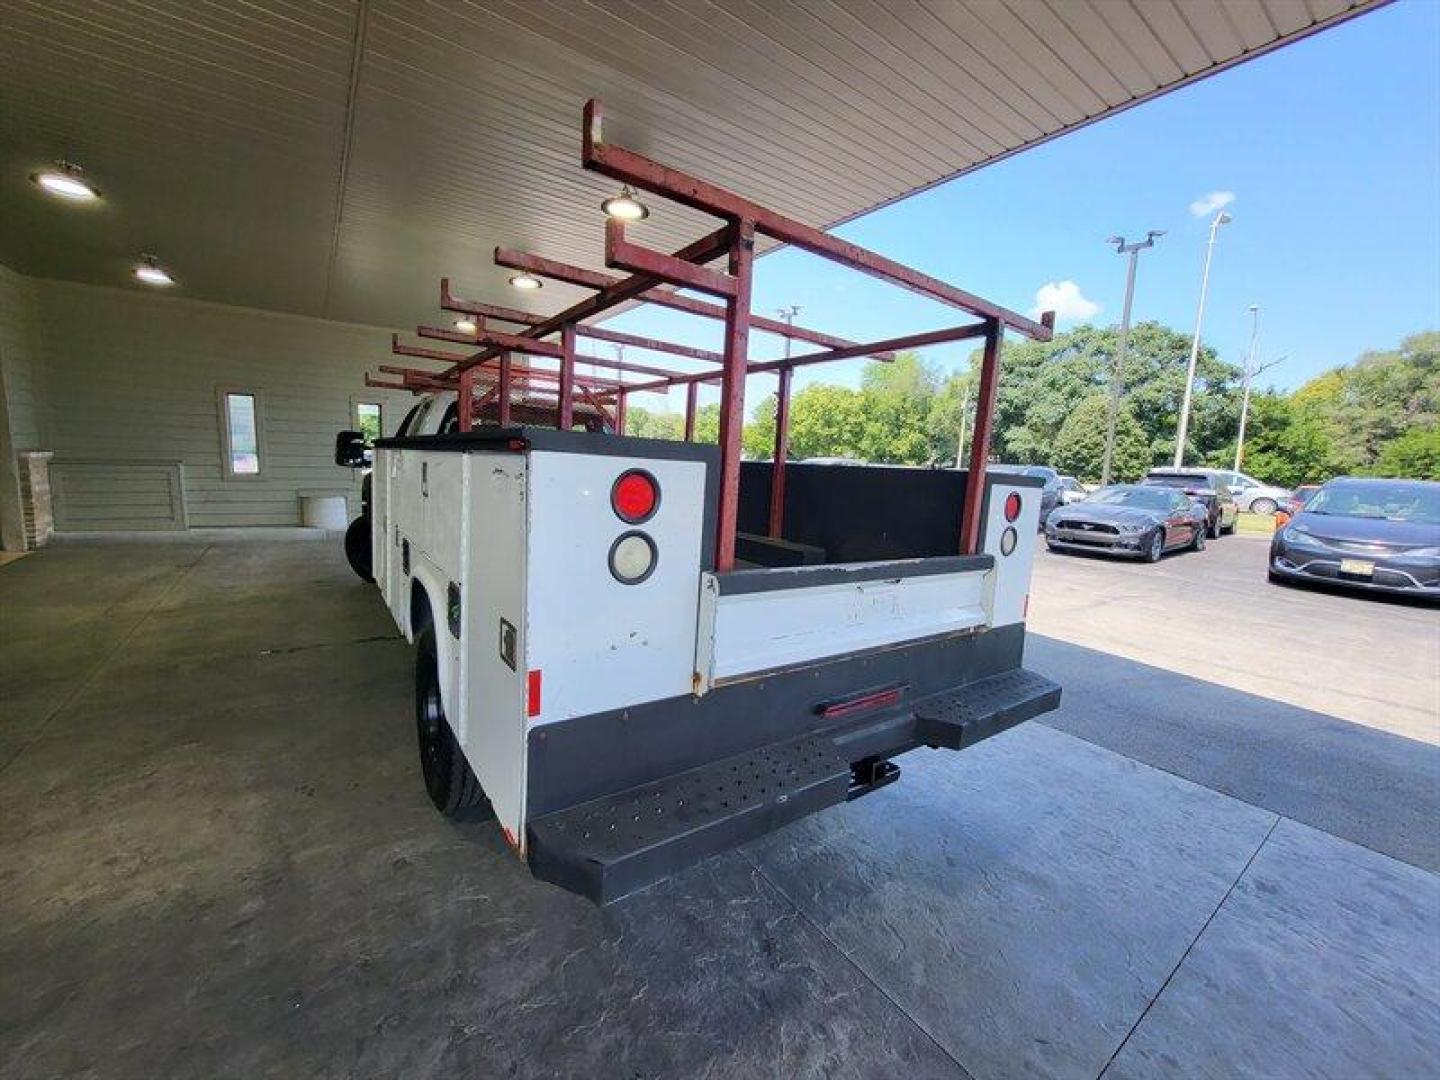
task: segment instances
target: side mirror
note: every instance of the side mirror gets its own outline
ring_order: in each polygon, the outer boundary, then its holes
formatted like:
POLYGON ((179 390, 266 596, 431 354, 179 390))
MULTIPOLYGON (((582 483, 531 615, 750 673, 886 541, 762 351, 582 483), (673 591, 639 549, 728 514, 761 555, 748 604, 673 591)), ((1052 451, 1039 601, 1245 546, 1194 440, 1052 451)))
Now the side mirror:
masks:
POLYGON ((348 468, 361 468, 370 464, 370 450, 362 433, 354 430, 342 430, 336 434, 334 458, 335 465, 348 468))

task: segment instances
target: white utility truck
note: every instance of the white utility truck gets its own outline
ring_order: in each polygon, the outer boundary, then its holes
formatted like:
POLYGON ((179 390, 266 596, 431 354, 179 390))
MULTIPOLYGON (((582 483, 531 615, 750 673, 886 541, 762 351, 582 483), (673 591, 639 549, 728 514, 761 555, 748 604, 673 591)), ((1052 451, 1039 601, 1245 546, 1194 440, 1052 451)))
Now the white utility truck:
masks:
MULTIPOLYGON (((1059 704, 1059 687, 1022 667, 1028 594, 1042 496, 1040 479, 984 472, 1004 331, 1048 338, 1052 320, 1033 321, 602 141, 597 104, 585 116, 585 167, 723 217, 720 231, 672 255, 637 247, 613 220, 607 224, 607 263, 633 272, 615 278, 502 249, 498 263, 589 285, 597 294, 548 319, 442 293, 442 306, 480 322, 469 334, 420 327, 418 334, 472 345, 473 352, 441 353, 393 343, 393 352, 447 362, 445 371, 388 370, 423 401, 398 435, 375 443, 365 521, 371 539, 370 570, 400 630, 416 647, 415 695, 422 774, 435 807, 456 816, 488 809, 536 876, 605 903, 800 817, 877 790, 900 777, 892 758, 920 747, 960 750, 1059 704), (789 374, 798 366, 977 336, 985 342, 968 470, 795 463, 787 458, 789 374), (749 314, 748 281, 756 231, 933 296, 981 321, 863 346, 749 314), (700 372, 666 371, 658 381, 585 380, 575 372, 575 336, 626 337, 580 321, 637 298, 725 321, 726 351, 700 372), (687 442, 625 436, 626 395, 663 386, 689 388, 687 442), (774 459, 740 461, 745 376, 765 372, 780 378, 774 459), (745 332, 753 325, 821 347, 816 352, 762 364, 747 360, 745 332), (718 446, 693 442, 695 386, 720 382, 723 412, 718 446), (512 353, 558 361, 556 368, 516 368, 512 353), (697 301, 674 285, 722 296, 722 305, 697 301), (485 319, 518 322, 521 334, 492 331, 485 319), (729 252, 726 274, 702 265, 729 252)), ((336 462, 360 466, 368 456, 356 433, 340 433, 336 462)), ((648 340, 645 347, 711 363, 702 351, 648 340)))

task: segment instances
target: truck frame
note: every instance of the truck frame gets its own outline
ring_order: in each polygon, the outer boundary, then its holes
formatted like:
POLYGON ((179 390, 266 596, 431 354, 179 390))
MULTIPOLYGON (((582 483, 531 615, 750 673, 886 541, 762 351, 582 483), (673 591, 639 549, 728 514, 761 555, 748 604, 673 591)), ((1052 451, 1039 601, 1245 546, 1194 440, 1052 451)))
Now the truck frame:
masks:
MULTIPOLYGON (((369 383, 423 394, 422 419, 375 443, 362 527, 370 533, 370 570, 399 628, 416 646, 416 724, 426 790, 438 809, 455 817, 492 811, 507 840, 537 876, 604 904, 809 813, 876 791, 901 776, 893 758, 920 747, 960 749, 1058 705, 1060 687, 1023 667, 1024 623, 1040 507, 1039 480, 985 472, 1004 331, 1048 339, 1054 318, 1030 319, 606 141, 598 101, 583 111, 583 167, 722 219, 721 228, 673 254, 640 247, 614 218, 606 222, 606 266, 630 272, 620 278, 501 248, 496 264, 589 287, 594 294, 550 318, 455 297, 444 280, 440 306, 472 317, 473 333, 420 326, 418 336, 472 346, 463 352, 391 342, 395 354, 439 362, 443 369, 385 366, 369 383), (968 470, 796 463, 788 461, 789 383, 796 367, 963 339, 984 341, 968 470), (973 317, 962 325, 861 345, 749 312, 756 235, 787 243, 936 299, 973 317), (605 330, 583 321, 633 301, 658 303, 725 322, 721 354, 605 330), (624 434, 627 397, 673 386, 687 387, 686 441, 643 439, 624 434), (778 377, 777 435, 771 461, 741 461, 745 377, 759 372, 778 377), (692 373, 587 357, 576 350, 580 336, 631 343, 712 365, 692 373), (747 344, 751 325, 819 347, 790 359, 751 363, 747 344), (721 385, 719 446, 695 443, 696 388, 705 381, 721 385), (614 377, 578 374, 576 361, 613 369, 614 377), (724 255, 725 272, 705 265, 724 255)), ((354 432, 340 433, 336 462, 359 465, 367 453, 354 432)))

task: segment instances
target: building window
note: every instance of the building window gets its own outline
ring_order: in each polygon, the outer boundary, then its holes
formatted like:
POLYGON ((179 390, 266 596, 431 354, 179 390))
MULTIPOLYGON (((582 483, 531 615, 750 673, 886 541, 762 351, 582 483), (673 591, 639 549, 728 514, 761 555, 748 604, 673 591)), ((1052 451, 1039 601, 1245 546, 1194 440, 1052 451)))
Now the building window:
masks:
POLYGON ((260 477, 262 469, 262 410, 259 395, 255 392, 236 389, 224 389, 219 392, 220 422, 222 437, 222 462, 226 479, 260 477))
POLYGON ((372 442, 382 437, 383 424, 382 419, 382 404, 373 402, 356 401, 355 406, 355 428, 364 436, 366 440, 372 442))

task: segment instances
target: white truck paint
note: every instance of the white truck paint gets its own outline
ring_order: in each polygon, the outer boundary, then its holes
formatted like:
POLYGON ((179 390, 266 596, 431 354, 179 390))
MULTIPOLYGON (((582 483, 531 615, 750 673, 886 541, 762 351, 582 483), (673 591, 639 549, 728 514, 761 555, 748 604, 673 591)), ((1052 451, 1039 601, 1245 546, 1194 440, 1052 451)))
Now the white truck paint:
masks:
MULTIPOLYGON (((603 719, 623 742, 655 710, 686 724, 686 706, 801 670, 845 685, 846 664, 859 658, 982 634, 1023 621, 1041 500, 1033 483, 1008 477, 992 479, 985 516, 984 555, 714 573, 706 547, 713 533, 711 460, 691 448, 679 454, 647 440, 519 429, 515 437, 426 435, 383 441, 375 450, 369 506, 375 580, 399 628, 413 642, 425 625, 433 626, 443 715, 512 846, 526 853, 531 796, 537 747, 545 751, 547 734, 603 719), (625 522, 612 505, 612 488, 621 475, 638 468, 654 479, 661 496, 652 515, 635 525, 625 522), (624 584, 610 570, 611 549, 633 530, 648 535, 658 555, 652 572, 639 584, 624 584), (1006 497, 1014 492, 1022 506, 1014 522, 1005 518, 1006 497)), ((724 745, 727 731, 701 726, 694 737, 724 745)), ((444 409, 434 405, 419 415, 432 433, 444 409)), ((634 779, 631 761, 610 764, 634 779)), ((612 753, 602 741, 596 755, 612 753)))

